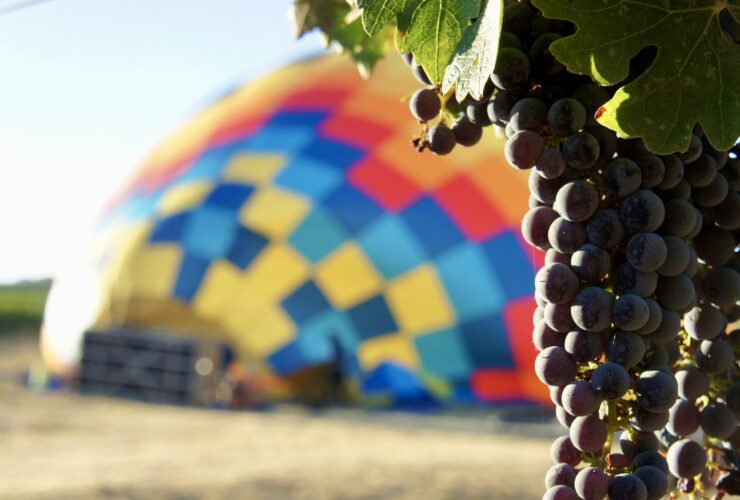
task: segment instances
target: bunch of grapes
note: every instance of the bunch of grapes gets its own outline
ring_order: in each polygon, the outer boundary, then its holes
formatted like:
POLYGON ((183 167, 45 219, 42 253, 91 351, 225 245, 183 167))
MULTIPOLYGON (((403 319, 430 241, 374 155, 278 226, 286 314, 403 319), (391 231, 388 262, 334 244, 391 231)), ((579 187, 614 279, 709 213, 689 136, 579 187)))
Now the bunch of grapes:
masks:
MULTIPOLYGON (((525 1, 507 4, 497 62, 482 100, 467 100, 457 107, 432 87, 420 89, 411 97, 410 110, 425 126, 425 134, 415 140, 416 147, 447 155, 457 144, 470 147, 480 140, 483 127, 494 126, 506 138, 505 157, 514 168, 529 170, 530 208, 521 225, 527 243, 546 251, 545 266, 537 272, 533 341, 539 353, 534 367, 538 378, 549 386, 558 421, 568 431, 551 445, 553 465, 546 475, 546 499, 582 499, 653 500, 675 493, 740 494, 740 363, 740 330, 731 330, 740 317, 740 258, 736 252, 740 227, 740 161, 737 150, 717 151, 696 127, 687 152, 663 156, 652 154, 640 139, 622 140, 595 120, 601 107, 613 94, 613 89, 595 85, 588 77, 571 74, 549 52, 550 43, 573 32, 572 24, 546 18, 525 1), (426 123, 442 115, 440 122, 428 129, 426 123)), ((655 55, 648 50, 634 59, 631 79, 642 73, 655 55)), ((428 84, 422 68, 406 57, 418 79, 428 84)))

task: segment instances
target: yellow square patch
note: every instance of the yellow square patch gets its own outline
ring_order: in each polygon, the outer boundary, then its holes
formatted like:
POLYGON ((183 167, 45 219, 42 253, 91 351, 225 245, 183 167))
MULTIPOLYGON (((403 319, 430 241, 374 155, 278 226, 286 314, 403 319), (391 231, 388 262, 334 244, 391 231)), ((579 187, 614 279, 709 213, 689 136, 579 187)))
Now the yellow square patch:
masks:
POLYGON ((296 328, 289 316, 279 307, 266 305, 256 310, 250 311, 242 317, 232 315, 229 319, 228 324, 233 332, 234 338, 233 340, 237 347, 238 351, 246 353, 250 357, 261 360, 293 339, 296 328))
POLYGON ((243 280, 241 293, 245 297, 254 297, 257 301, 269 303, 276 303, 281 301, 290 293, 309 278, 309 265, 301 255, 284 244, 273 242, 262 251, 249 267, 243 280))
POLYGON ((229 310, 236 296, 236 292, 240 283, 240 270, 226 261, 219 261, 212 264, 209 268, 203 280, 193 301, 193 307, 197 313, 207 318, 215 318, 220 320, 222 315, 229 310))
POLYGON ((409 333, 421 333, 442 328, 448 326, 455 320, 453 311, 435 271, 427 264, 411 271, 388 284, 385 295, 389 305, 394 314, 400 330, 409 333))
POLYGON ((381 363, 386 362, 395 362, 413 370, 418 368, 419 364, 419 360, 411 338, 398 334, 392 334, 373 338, 366 341, 361 344, 358 351, 359 362, 364 370, 371 370, 381 363))
POLYGON ((286 163, 285 156, 278 154, 241 154, 235 156, 230 162, 223 175, 224 179, 228 181, 241 182, 249 184, 261 184, 272 180, 276 173, 283 168, 286 163))
MULTIPOLYGON (((135 253, 128 264, 129 288, 127 291, 130 295, 145 298, 165 298, 170 296, 179 272, 182 256, 181 250, 176 245, 159 245, 155 247, 143 247, 135 253)), ((117 288, 122 286, 125 281, 119 276, 113 286, 117 288)))
POLYGON ((167 190, 157 204, 157 213, 162 216, 184 211, 192 208, 202 202, 206 196, 210 193, 214 186, 212 182, 204 181, 195 181, 177 185, 167 190))
POLYGON ((358 245, 350 242, 342 246, 319 264, 315 270, 315 280, 321 289, 333 305, 346 309, 379 292, 381 285, 381 279, 358 245))
POLYGON ((278 238, 288 235, 304 219, 310 208, 309 202, 300 196, 272 187, 265 187, 254 194, 240 212, 240 218, 241 222, 260 233, 274 238, 278 238))

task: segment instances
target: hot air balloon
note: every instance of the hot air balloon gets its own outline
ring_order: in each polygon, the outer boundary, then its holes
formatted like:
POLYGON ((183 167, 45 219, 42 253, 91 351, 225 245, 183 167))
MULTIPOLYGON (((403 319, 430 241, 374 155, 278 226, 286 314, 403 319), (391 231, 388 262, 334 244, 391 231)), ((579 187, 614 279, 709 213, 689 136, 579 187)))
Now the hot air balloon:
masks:
POLYGON ((104 332, 119 327, 168 332, 192 338, 222 342, 232 350, 235 364, 284 380, 339 359, 342 373, 353 383, 355 400, 388 403, 431 401, 452 405, 547 401, 547 396, 531 371, 536 352, 531 340, 533 277, 541 255, 528 248, 517 229, 527 208, 527 176, 506 166, 501 143, 490 136, 474 148, 439 157, 415 152, 408 142, 421 126, 412 120, 401 97, 418 87, 401 61, 384 61, 371 80, 361 80, 353 66, 337 55, 298 62, 267 77, 237 88, 207 107, 152 154, 106 211, 83 263, 56 284, 49 299, 41 341, 45 362, 53 373, 70 373, 79 368, 85 330, 104 332))

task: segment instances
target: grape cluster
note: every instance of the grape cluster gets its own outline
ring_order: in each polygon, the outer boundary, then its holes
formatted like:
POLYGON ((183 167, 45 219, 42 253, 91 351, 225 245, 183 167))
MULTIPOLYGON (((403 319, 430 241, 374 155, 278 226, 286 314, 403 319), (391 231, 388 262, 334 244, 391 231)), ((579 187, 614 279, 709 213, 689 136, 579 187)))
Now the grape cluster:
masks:
MULTIPOLYGON (((594 84, 586 77, 571 74, 548 52, 550 43, 573 32, 569 24, 545 18, 526 2, 515 2, 505 6, 501 44, 489 94, 481 101, 467 101, 456 122, 475 127, 494 126, 506 137, 505 158, 515 168, 529 171, 530 209, 522 221, 522 233, 527 243, 548 252, 535 280, 537 308, 534 317, 533 341, 538 351, 535 373, 549 387, 558 420, 567 431, 550 448, 554 465, 546 475, 546 499, 660 499, 671 492, 740 493, 740 432, 736 423, 740 412, 740 330, 730 331, 740 316, 740 258, 736 252, 740 227, 740 162, 737 151, 717 151, 696 127, 688 151, 663 157, 650 153, 640 139, 622 140, 595 120, 600 108, 614 91, 594 84)), ((651 61, 649 53, 633 62, 635 76, 651 61)), ((437 131, 429 130, 429 148, 435 151, 437 131)), ((454 148, 454 132, 446 144, 454 148)))

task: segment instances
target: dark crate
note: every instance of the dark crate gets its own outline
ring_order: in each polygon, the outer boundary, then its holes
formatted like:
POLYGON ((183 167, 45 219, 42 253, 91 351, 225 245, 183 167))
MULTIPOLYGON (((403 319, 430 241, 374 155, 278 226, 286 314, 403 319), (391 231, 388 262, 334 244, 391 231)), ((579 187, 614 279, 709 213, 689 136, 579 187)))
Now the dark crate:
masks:
POLYGON ((129 329, 112 329, 104 331, 89 331, 85 333, 79 380, 79 388, 82 393, 122 397, 158 403, 189 405, 211 405, 217 402, 219 385, 231 356, 229 350, 223 344, 157 332, 129 329))

